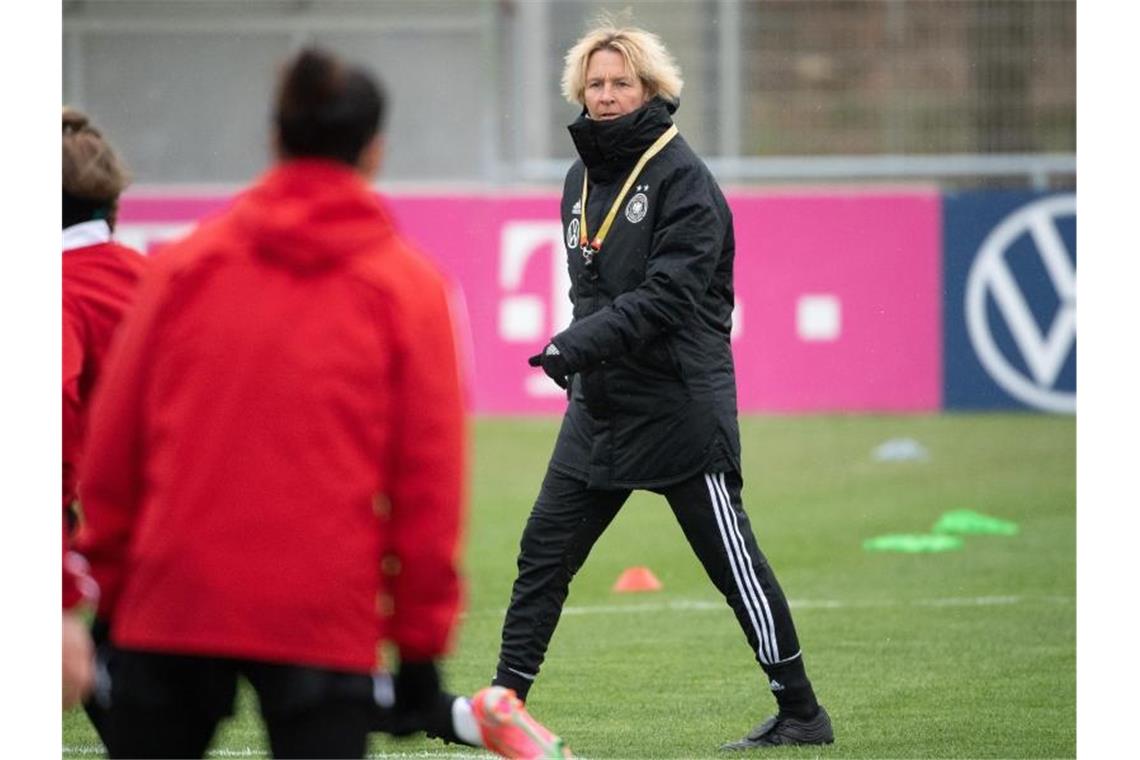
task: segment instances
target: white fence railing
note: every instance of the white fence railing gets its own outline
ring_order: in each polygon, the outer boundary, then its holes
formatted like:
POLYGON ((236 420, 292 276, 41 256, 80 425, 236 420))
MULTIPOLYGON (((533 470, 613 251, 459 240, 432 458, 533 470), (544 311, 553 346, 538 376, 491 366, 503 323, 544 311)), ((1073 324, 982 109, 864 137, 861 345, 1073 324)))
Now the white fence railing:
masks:
MULTIPOLYGON (((963 178, 1024 178, 1033 189, 1047 189, 1051 177, 1075 177, 1077 163, 1075 154, 1046 153, 979 155, 973 154, 842 156, 804 156, 707 158, 706 163, 721 182, 747 183, 779 181, 850 180, 933 180, 963 178)), ((561 183, 569 163, 565 160, 522 161, 517 167, 503 167, 504 175, 518 182, 561 183)))

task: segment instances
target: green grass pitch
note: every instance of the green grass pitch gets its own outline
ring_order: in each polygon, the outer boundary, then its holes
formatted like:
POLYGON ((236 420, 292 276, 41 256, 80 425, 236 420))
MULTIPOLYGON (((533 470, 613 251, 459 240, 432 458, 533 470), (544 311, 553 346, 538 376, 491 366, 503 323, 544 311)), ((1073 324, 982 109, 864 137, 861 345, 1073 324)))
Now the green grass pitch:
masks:
MULTIPOLYGON (((837 742, 828 748, 765 751, 770 757, 899 758, 1010 758, 1075 757, 1075 612, 1075 419, 1027 414, 948 415, 742 418, 746 507, 760 543, 791 601, 810 675, 835 724, 837 742), (970 536, 961 551, 921 555, 868 553, 862 540, 887 533, 925 533, 949 509, 970 509, 1019 523, 1016 537, 970 536), (930 450, 928 461, 880 463, 871 456, 875 446, 892 437, 912 437, 930 450)), ((528 707, 586 758, 716 758, 719 743, 739 737, 775 705, 730 610, 718 599, 661 497, 636 493, 595 548, 576 581, 528 707), (609 590, 622 568, 648 565, 665 584, 662 592, 620 595, 609 590)), ((467 612, 446 671, 448 688, 469 694, 487 683, 494 670, 503 609, 508 601, 519 535, 544 470, 557 428, 554 419, 485 419, 474 422, 472 497, 465 566, 469 582, 467 612)), ((243 691, 237 716, 218 732, 211 755, 222 757, 263 757, 266 746, 249 692, 243 691)), ((399 741, 375 736, 371 757, 489 757, 421 739, 399 741)), ((63 757, 96 756, 102 749, 81 711, 63 715, 63 757)))

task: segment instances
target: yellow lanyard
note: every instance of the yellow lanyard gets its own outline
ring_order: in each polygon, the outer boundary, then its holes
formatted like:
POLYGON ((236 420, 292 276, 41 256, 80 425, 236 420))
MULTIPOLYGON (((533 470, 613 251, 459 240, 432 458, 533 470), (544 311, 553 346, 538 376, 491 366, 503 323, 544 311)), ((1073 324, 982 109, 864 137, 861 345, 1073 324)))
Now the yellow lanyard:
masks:
POLYGON ((588 181, 588 171, 584 171, 581 199, 580 234, 580 244, 586 263, 591 264, 595 255, 600 249, 611 227, 621 203, 648 161, 667 145, 678 133, 677 125, 672 125, 642 155, 627 179, 605 218, 601 227, 596 236, 591 241, 587 232, 586 212, 588 181))

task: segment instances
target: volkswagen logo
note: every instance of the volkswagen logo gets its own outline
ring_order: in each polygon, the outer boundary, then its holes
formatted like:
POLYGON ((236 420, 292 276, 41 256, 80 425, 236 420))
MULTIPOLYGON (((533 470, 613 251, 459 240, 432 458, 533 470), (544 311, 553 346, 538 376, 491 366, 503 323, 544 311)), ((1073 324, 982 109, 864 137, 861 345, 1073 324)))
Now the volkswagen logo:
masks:
MULTIPOLYGON (((980 246, 967 279, 965 298, 965 313, 968 333, 981 364, 997 384, 1013 397, 1031 406, 1047 411, 1073 413, 1076 408, 1075 390, 1056 388, 1056 381, 1076 342, 1076 286, 1075 255, 1068 250, 1057 225, 1058 220, 1076 215, 1076 195, 1068 194, 1045 198, 1018 208, 993 229, 980 246), (1053 315, 1046 317, 1044 330, 1033 312, 1011 265, 1011 249, 1024 235, 1028 237, 1058 298, 1053 315), (1001 319, 1013 340, 1013 349, 1020 353, 1024 369, 1012 362, 995 340, 993 319, 1001 319), (987 302, 991 297, 996 310, 987 310, 987 302)), ((1025 248, 1021 246, 1019 255, 1025 255, 1025 248)))

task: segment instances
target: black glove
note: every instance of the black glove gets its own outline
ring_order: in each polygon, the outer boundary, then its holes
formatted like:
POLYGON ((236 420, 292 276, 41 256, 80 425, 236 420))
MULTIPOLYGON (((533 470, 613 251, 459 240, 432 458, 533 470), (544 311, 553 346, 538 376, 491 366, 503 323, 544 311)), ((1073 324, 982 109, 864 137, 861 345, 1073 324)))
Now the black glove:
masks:
POLYGON ((108 746, 108 735, 110 731, 111 689, 111 673, 115 651, 110 639, 110 622, 104 618, 94 617, 90 632, 95 649, 96 669, 94 688, 83 706, 100 739, 108 746))
POLYGON ((441 687, 439 673, 434 661, 429 660, 420 662, 402 661, 395 679, 394 688, 395 701, 392 724, 390 731, 394 736, 405 736, 427 728, 431 720, 432 711, 437 707, 441 696, 441 687))
POLYGON ((110 644, 110 622, 104 618, 96 617, 92 621, 90 631, 93 643, 97 650, 101 650, 107 648, 110 644))
POLYGON ((546 374, 563 389, 568 389, 569 377, 570 372, 565 359, 555 344, 551 342, 546 345, 541 353, 530 357, 527 363, 533 367, 541 367, 546 374))

